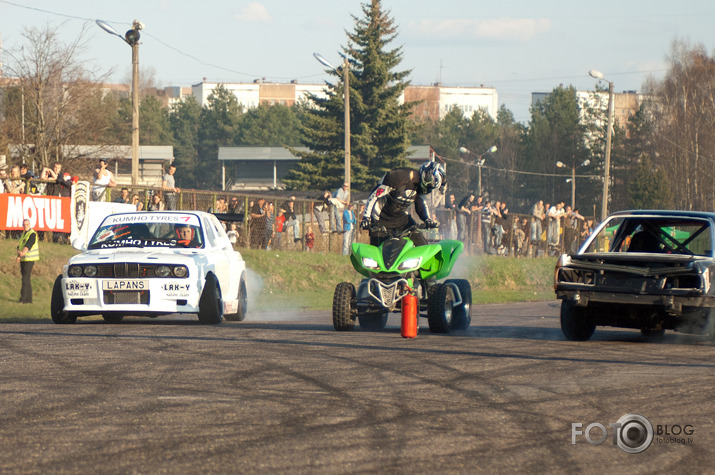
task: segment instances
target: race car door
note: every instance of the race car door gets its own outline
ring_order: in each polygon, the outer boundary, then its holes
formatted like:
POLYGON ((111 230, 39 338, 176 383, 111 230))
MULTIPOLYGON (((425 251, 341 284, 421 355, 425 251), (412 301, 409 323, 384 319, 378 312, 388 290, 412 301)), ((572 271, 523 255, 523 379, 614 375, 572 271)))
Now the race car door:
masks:
POLYGON ((231 272, 232 264, 235 264, 236 259, 235 252, 228 238, 223 230, 217 228, 221 225, 215 217, 211 216, 204 219, 204 227, 208 246, 211 250, 209 259, 215 270, 216 275, 219 280, 223 298, 228 299, 234 298, 238 291, 238 278, 241 276, 236 276, 231 272))

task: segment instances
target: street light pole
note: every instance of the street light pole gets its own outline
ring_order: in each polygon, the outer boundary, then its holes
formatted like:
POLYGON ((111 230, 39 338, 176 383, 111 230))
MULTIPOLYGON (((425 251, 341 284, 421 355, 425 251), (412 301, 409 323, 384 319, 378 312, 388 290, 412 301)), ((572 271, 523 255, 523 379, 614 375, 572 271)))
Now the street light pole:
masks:
POLYGON ((132 186, 136 186, 139 181, 139 81, 138 42, 131 44, 132 52, 132 145, 131 182, 132 186))
POLYGON ((603 197, 601 219, 602 223, 606 219, 608 212, 609 185, 610 179, 610 161, 611 153, 614 115, 614 83, 609 80, 609 90, 608 113, 606 147, 603 192, 603 197))
POLYGON ((131 174, 131 182, 132 186, 136 186, 139 181, 139 69, 138 50, 140 35, 139 30, 143 29, 144 25, 138 20, 133 20, 132 29, 128 30, 124 36, 120 34, 106 22, 101 20, 96 20, 97 25, 107 32, 120 38, 132 47, 132 52, 132 151, 131 174))
MULTIPOLYGON (((350 200, 351 186, 351 169, 350 130, 350 113, 349 90, 349 62, 346 56, 343 61, 342 76, 344 84, 344 183, 348 183, 348 201, 350 200)), ((339 76, 342 73, 336 68, 325 58, 320 54, 316 52, 312 54, 320 63, 336 72, 339 76)))
MULTIPOLYGON (((350 121, 349 83, 349 63, 347 57, 345 57, 343 65, 344 95, 344 168, 344 182, 351 185, 351 172, 350 168, 351 164, 350 121)), ((348 197, 347 201, 350 201, 351 186, 348 187, 348 197)))
POLYGON ((494 145, 487 150, 481 154, 477 154, 463 146, 459 149, 461 153, 468 153, 477 157, 478 173, 478 195, 482 195, 482 190, 481 169, 484 162, 485 161, 481 158, 488 153, 493 153, 497 151, 497 147, 494 145))
POLYGON ((607 127, 606 148, 605 152, 604 175, 603 190, 601 216, 602 223, 606 218, 608 214, 609 180, 610 182, 610 161, 612 141, 613 120, 614 98, 614 83, 611 81, 606 81, 602 73, 596 70, 592 70, 588 72, 591 77, 608 82, 609 89, 608 110, 607 127))

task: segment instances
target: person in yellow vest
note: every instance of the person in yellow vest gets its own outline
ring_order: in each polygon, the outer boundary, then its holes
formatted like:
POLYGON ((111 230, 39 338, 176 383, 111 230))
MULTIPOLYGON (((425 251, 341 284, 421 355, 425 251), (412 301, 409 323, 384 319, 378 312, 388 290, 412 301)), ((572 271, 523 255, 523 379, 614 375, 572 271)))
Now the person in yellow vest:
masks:
POLYGON ((22 280, 20 303, 32 303, 32 295, 31 274, 35 262, 39 260, 39 250, 37 233, 33 230, 29 219, 23 219, 23 225, 24 231, 20 238, 17 250, 17 261, 20 265, 22 280))

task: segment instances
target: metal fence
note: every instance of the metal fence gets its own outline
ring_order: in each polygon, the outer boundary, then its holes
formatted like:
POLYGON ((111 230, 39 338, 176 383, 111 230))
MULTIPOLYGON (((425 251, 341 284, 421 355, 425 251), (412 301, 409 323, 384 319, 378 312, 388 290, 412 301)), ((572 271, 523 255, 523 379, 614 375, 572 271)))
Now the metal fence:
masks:
MULTIPOLYGON (((339 253, 343 251, 344 242, 369 242, 368 232, 359 230, 359 203, 355 203, 353 211, 357 219, 351 233, 344 233, 340 222, 343 210, 336 211, 333 206, 328 206, 320 200, 296 198, 290 210, 290 196, 182 189, 180 193, 168 193, 158 188, 142 187, 127 187, 130 198, 136 194, 143 210, 196 210, 212 212, 225 224, 227 231, 237 247, 247 248, 339 253)), ((113 201, 122 190, 118 187, 111 190, 103 199, 113 201)))
POLYGON ((508 255, 520 257, 537 257, 576 252, 592 231, 593 227, 593 218, 580 219, 564 216, 554 219, 547 217, 541 221, 529 214, 509 213, 500 221, 493 216, 485 216, 481 214, 464 215, 460 217, 454 210, 442 209, 437 211, 437 216, 441 224, 439 234, 441 239, 459 239, 464 242, 466 252, 473 254, 487 254, 508 255))
MULTIPOLYGON (((214 212, 225 225, 227 231, 237 247, 263 249, 341 253, 352 242, 369 242, 368 232, 360 229, 361 202, 354 202, 353 209, 356 220, 351 233, 344 233, 341 222, 343 210, 327 204, 321 199, 295 198, 293 209, 289 209, 290 196, 185 189, 176 194, 159 188, 138 185, 107 188, 99 195, 101 201, 122 201, 122 191, 126 188, 128 201, 136 205, 138 210, 196 210, 214 212)), ((441 224, 440 229, 427 231, 429 239, 461 239, 465 244, 465 251, 470 254, 490 254, 530 257, 556 255, 566 252, 576 252, 591 230, 586 221, 561 217, 556 220, 547 217, 539 222, 531 215, 510 213, 500 221, 478 214, 460 216, 453 210, 441 208, 434 211, 441 224)), ((25 189, 41 194, 49 180, 31 179, 26 181, 25 189)))

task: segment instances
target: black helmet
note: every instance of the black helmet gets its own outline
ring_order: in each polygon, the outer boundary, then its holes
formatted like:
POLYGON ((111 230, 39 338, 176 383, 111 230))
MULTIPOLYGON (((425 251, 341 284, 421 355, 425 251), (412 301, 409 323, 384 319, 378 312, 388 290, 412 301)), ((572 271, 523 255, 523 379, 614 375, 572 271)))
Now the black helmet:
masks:
POLYGON ((436 189, 440 189, 443 192, 446 185, 446 175, 444 170, 441 165, 431 161, 425 163, 421 166, 419 171, 420 177, 420 186, 423 193, 428 193, 436 189))

